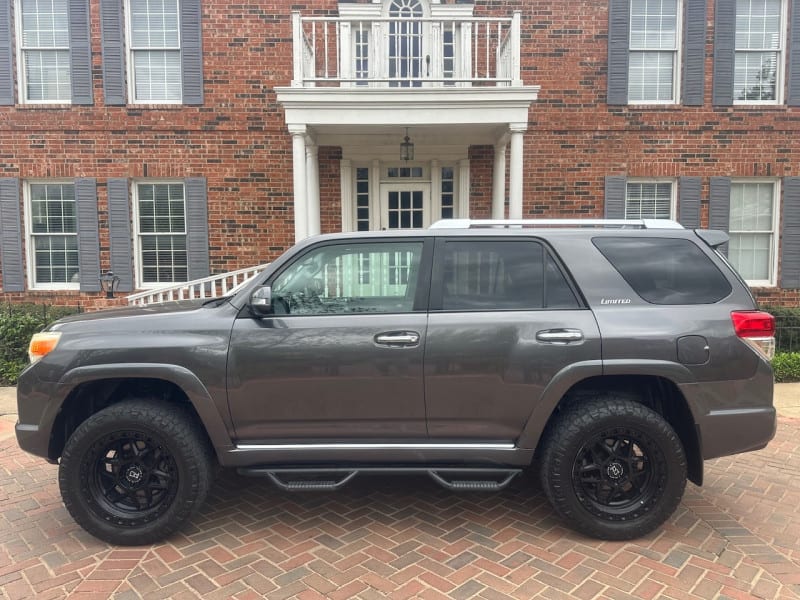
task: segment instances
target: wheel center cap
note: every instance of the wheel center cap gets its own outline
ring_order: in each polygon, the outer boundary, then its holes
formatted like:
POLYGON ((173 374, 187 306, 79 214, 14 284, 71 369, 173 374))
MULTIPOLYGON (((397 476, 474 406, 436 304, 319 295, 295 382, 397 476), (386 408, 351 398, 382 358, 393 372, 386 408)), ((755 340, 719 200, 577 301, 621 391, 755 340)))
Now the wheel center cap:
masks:
POLYGON ((126 470, 125 475, 126 480, 131 484, 136 484, 140 482, 143 477, 143 473, 142 469, 138 466, 131 466, 126 470))
POLYGON ((616 461, 614 461, 607 465, 606 472, 609 478, 616 480, 623 476, 624 470, 622 464, 616 461))

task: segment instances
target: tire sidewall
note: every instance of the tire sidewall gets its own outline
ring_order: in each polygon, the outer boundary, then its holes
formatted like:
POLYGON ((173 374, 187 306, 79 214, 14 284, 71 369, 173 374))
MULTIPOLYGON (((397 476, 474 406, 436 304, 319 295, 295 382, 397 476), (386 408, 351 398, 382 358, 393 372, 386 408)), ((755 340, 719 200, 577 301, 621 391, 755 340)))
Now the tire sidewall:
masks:
POLYGON ((65 504, 75 520, 91 534, 103 540, 122 545, 139 545, 148 544, 167 536, 176 530, 190 515, 196 503, 197 490, 202 488, 198 464, 197 448, 187 447, 180 436, 172 436, 163 428, 129 414, 123 415, 117 410, 107 410, 93 415, 76 430, 67 442, 59 465, 59 483, 65 504), (93 448, 98 441, 112 434, 121 431, 142 433, 167 450, 171 455, 176 467, 177 486, 169 506, 151 521, 134 526, 119 525, 113 522, 113 517, 96 499, 92 487, 97 454, 93 448), (106 515, 112 516, 112 520, 106 519, 106 515))
POLYGON ((659 526, 674 512, 684 492, 686 479, 686 461, 683 447, 676 433, 662 417, 646 407, 630 402, 622 402, 625 411, 604 410, 602 415, 592 411, 571 413, 567 418, 571 421, 563 427, 556 427, 553 436, 561 438, 550 446, 543 462, 545 491, 559 514, 578 530, 591 536, 614 540, 632 539, 648 533, 659 526), (596 508, 589 509, 581 500, 573 478, 573 467, 583 447, 603 433, 628 435, 644 445, 654 471, 655 489, 644 505, 633 507, 623 518, 621 513, 612 518, 600 516, 596 508))

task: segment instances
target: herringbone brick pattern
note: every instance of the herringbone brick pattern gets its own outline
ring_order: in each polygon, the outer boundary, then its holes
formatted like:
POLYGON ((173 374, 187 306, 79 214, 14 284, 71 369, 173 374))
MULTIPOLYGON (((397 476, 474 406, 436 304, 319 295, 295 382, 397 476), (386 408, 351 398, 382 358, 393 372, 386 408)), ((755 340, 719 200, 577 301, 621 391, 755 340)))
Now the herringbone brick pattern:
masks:
POLYGON ((56 468, 20 451, 12 438, 0 441, 0 596, 10 599, 91 598, 194 598, 221 599, 342 598, 548 598, 613 598, 800 598, 800 420, 782 418, 776 440, 763 451, 707 462, 705 487, 689 486, 683 503, 664 529, 634 543, 605 543, 581 537, 558 522, 532 478, 522 479, 501 494, 453 493, 439 489, 425 478, 361 478, 339 492, 294 494, 279 491, 263 481, 226 474, 221 477, 205 507, 184 533, 153 547, 121 549, 99 542, 75 526, 60 502, 56 482, 56 468))

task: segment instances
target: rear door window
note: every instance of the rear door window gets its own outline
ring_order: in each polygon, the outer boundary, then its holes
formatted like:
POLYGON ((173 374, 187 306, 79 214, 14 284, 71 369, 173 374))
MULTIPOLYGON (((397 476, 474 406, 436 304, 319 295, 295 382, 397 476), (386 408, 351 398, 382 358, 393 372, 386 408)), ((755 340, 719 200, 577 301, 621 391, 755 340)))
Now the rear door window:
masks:
POLYGON ((579 302, 559 267, 541 243, 529 240, 485 240, 455 241, 445 240, 437 247, 436 256, 437 273, 431 307, 447 311, 536 310, 551 308, 579 308, 579 302))
POLYGON ((592 242, 639 296, 649 303, 667 305, 692 304, 712 304, 728 296, 732 290, 730 283, 715 264, 699 247, 689 240, 672 238, 606 237, 595 237, 592 242))

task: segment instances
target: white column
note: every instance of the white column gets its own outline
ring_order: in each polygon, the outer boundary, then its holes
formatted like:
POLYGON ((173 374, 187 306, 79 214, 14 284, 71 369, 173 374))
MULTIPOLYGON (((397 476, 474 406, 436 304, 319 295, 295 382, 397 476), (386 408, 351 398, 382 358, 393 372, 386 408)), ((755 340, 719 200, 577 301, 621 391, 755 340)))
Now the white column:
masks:
POLYGON ((308 237, 307 183, 306 166, 306 125, 290 125, 289 130, 292 137, 293 157, 293 180, 295 235, 295 241, 300 241, 308 237))
POLYGON ((307 236, 319 235, 321 229, 320 216, 320 196, 319 173, 318 146, 307 140, 305 151, 306 155, 307 199, 307 236))
POLYGON ((512 124, 511 128, 509 182, 509 219, 521 219, 523 210, 523 167, 524 137, 525 125, 521 125, 512 124))
POLYGON ((506 168, 506 150, 508 142, 507 136, 503 136, 500 142, 494 148, 493 179, 492 206, 492 219, 501 219, 505 218, 505 194, 506 180, 505 176, 506 168))
POLYGON ((441 181, 442 171, 441 166, 438 160, 435 159, 431 161, 431 189, 429 206, 430 210, 429 220, 428 224, 431 224, 441 219, 441 190, 442 186, 441 181))
POLYGON ((463 159, 459 161, 458 178, 458 217, 463 219, 470 218, 470 159, 463 159))
POLYGON ((340 179, 342 232, 349 232, 354 231, 355 222, 354 213, 353 180, 353 170, 351 161, 348 159, 341 159, 340 164, 340 179))

